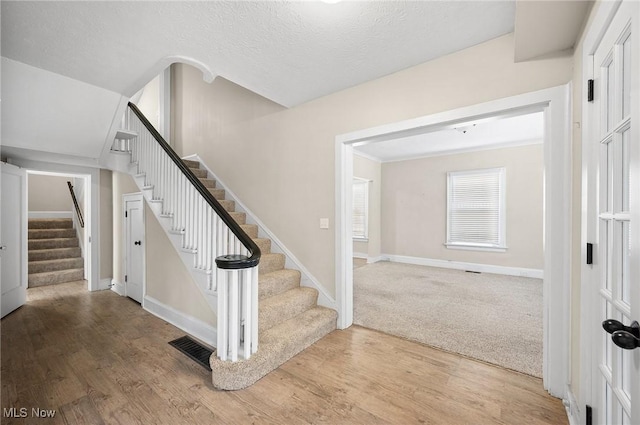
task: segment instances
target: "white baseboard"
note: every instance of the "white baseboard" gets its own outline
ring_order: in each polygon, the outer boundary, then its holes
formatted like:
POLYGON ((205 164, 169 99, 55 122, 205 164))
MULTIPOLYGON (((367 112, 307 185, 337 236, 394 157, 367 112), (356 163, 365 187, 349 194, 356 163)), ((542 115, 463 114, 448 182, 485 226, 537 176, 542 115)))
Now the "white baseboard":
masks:
POLYGON ((336 301, 310 272, 261 221, 257 217, 252 211, 248 209, 220 178, 211 170, 197 154, 193 154, 182 158, 184 160, 194 160, 200 162, 201 166, 206 169, 210 176, 218 182, 224 188, 227 198, 235 201, 236 211, 243 212, 247 215, 247 223, 256 224, 259 229, 259 236, 272 239, 271 252, 284 254, 286 258, 285 267, 301 271, 301 286, 315 288, 318 292, 318 304, 324 307, 330 308, 338 311, 338 306, 336 301))
POLYGON ((451 261, 425 258, 419 257, 404 256, 383 254, 381 258, 394 262, 453 269, 507 275, 525 277, 543 279, 543 270, 492 265, 451 261))
POLYGON ((111 290, 121 296, 125 296, 126 292, 124 284, 123 284, 119 282, 112 278, 111 283, 111 290))
POLYGON ((383 258, 382 256, 378 256, 376 257, 368 257, 367 259, 367 263, 370 264, 379 262, 383 260, 383 258))
POLYGON ((357 252, 353 252, 353 257, 355 258, 364 259, 368 259, 368 254, 364 253, 357 252))
POLYGON ((28 211, 28 218, 32 219, 47 218, 73 218, 72 211, 28 211))
POLYGON ((106 279, 101 279, 99 282, 98 290, 106 290, 111 288, 112 279, 110 278, 104 278, 106 279))
POLYGON ((578 404, 575 395, 572 391, 571 387, 568 384, 567 389, 567 399, 563 401, 567 415, 569 423, 569 425, 576 425, 580 424, 580 413, 578 404))
POLYGON ((217 343, 217 332, 216 328, 193 317, 179 311, 147 295, 143 300, 143 308, 152 314, 167 322, 172 324, 180 329, 212 347, 216 347, 217 343))

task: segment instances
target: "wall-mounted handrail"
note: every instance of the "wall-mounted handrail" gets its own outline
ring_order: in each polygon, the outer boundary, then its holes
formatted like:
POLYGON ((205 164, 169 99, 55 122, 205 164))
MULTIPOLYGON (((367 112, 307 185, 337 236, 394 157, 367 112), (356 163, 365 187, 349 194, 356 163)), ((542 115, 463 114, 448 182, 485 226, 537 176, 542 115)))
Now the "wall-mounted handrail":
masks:
POLYGON ((250 256, 238 255, 229 255, 216 258, 216 265, 221 269, 242 269, 254 267, 258 265, 261 257, 261 253, 259 248, 255 243, 238 224, 204 185, 186 165, 182 160, 153 126, 140 111, 135 104, 129 102, 128 106, 152 135, 159 145, 165 152, 171 160, 192 185, 205 201, 217 214, 224 223, 244 246, 249 252, 250 256))
POLYGON ((70 181, 67 181, 68 186, 72 200, 74 204, 78 220, 81 227, 82 228, 84 228, 84 222, 82 212, 77 201, 74 190, 73 191, 73 186, 70 181))

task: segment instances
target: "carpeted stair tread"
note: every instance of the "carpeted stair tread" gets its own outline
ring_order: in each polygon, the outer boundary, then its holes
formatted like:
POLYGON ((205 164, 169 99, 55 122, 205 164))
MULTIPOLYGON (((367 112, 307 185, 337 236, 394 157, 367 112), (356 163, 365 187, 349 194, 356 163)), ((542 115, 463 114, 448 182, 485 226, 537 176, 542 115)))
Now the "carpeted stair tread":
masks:
POLYGON ((245 224, 246 222, 246 213, 238 212, 234 212, 230 211, 229 213, 232 218, 239 224, 245 224))
POLYGON ((68 229, 73 227, 73 223, 72 219, 68 218, 50 218, 46 219, 28 219, 28 229, 68 229))
POLYGON ((63 238, 71 238, 76 237, 76 233, 75 229, 70 228, 66 229, 28 229, 28 239, 40 239, 63 238))
POLYGON ((84 279, 84 272, 82 268, 77 269, 72 269, 39 273, 28 274, 28 286, 31 287, 42 286, 73 281, 76 281, 84 279))
POLYGON ((264 274, 283 269, 285 264, 285 255, 278 253, 269 253, 261 256, 259 267, 259 275, 264 273, 264 274))
POLYGON ((235 210, 235 202, 231 200, 219 200, 219 202, 222 206, 227 212, 231 212, 235 210))
POLYGON ((207 188, 215 188, 216 186, 216 181, 212 179, 204 178, 199 178, 200 182, 207 188))
POLYGON ((184 164, 189 168, 194 168, 199 169, 200 165, 200 163, 199 161, 189 160, 183 160, 184 164))
POLYGON ((72 248, 57 248, 53 249, 31 250, 28 253, 29 261, 39 261, 59 259, 68 258, 81 257, 81 249, 78 247, 74 247, 72 248))
POLYGON ((210 365, 212 369, 212 382, 215 388, 226 390, 238 390, 249 386, 293 357, 326 335, 336 329, 337 313, 333 310, 322 307, 315 307, 270 329, 260 336, 258 351, 247 360, 241 360, 237 362, 220 361, 215 354, 210 357, 210 365))
POLYGON ((257 238, 258 236, 258 226, 254 224, 242 224, 240 226, 247 235, 251 238, 257 238))
POLYGON ((260 238, 254 237, 253 240, 260 249, 262 254, 266 254, 271 252, 271 239, 265 238, 260 238))
POLYGON ((225 198, 225 191, 224 189, 214 188, 208 188, 209 192, 213 195, 215 199, 220 200, 224 200, 225 198))
POLYGON ((38 261, 29 261, 28 266, 29 274, 48 272, 53 271, 57 271, 69 269, 74 269, 83 268, 84 263, 82 258, 77 257, 75 258, 67 258, 50 260, 38 261))
POLYGON ((258 321, 260 334, 265 331, 308 310, 316 305, 318 294, 316 289, 305 287, 299 287, 290 290, 279 295, 264 299, 259 301, 259 316, 258 321))
POLYGON ((203 169, 195 168, 191 168, 190 166, 190 169, 196 177, 201 178, 207 178, 208 176, 207 170, 203 169))
POLYGON ((301 275, 300 271, 291 269, 283 269, 268 273, 259 273, 259 280, 258 287, 260 300, 275 296, 295 288, 300 287, 300 283, 301 275))
POLYGON ((77 237, 72 238, 63 238, 41 239, 30 239, 28 242, 28 250, 38 250, 60 248, 79 247, 79 242, 77 237))

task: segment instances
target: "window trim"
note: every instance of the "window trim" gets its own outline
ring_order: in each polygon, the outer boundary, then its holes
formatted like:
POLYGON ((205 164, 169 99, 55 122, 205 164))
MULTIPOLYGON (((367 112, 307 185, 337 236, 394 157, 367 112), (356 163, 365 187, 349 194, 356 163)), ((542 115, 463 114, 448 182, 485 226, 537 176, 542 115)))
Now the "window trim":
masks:
POLYGON ((446 241, 444 245, 449 249, 495 252, 506 252, 508 248, 506 242, 506 177, 506 167, 497 167, 493 168, 479 169, 470 170, 447 172, 447 189, 446 226, 446 241), (477 174, 491 174, 497 172, 499 180, 499 207, 498 212, 499 216, 498 239, 498 244, 457 241, 451 242, 451 225, 450 221, 451 193, 452 180, 458 176, 477 174))

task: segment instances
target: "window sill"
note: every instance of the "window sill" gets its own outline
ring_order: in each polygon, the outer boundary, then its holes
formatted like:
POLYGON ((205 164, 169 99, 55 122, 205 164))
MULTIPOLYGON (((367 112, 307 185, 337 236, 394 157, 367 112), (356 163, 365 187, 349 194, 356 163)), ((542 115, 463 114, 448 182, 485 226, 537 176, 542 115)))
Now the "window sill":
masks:
POLYGON ((508 247, 504 246, 489 246, 469 244, 455 243, 445 243, 445 245, 448 249, 465 250, 477 251, 492 252, 506 252, 508 247))

